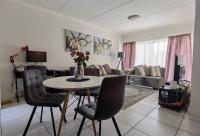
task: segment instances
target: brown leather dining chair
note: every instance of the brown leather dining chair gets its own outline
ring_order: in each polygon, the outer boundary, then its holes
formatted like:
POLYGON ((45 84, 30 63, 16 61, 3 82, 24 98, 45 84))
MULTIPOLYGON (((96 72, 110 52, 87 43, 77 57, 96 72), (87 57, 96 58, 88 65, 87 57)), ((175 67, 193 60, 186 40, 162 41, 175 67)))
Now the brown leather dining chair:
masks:
POLYGON ((87 118, 94 121, 95 120, 99 121, 99 135, 101 135, 101 122, 102 120, 106 120, 110 118, 112 118, 114 125, 119 136, 121 136, 121 134, 116 121, 114 117, 114 115, 118 113, 122 107, 124 101, 125 89, 126 82, 127 78, 125 75, 120 75, 122 76, 108 77, 103 79, 98 98, 96 104, 95 102, 84 105, 79 107, 74 110, 76 111, 83 116, 83 118, 80 127, 78 131, 77 136, 80 136, 80 134, 86 118, 87 118))

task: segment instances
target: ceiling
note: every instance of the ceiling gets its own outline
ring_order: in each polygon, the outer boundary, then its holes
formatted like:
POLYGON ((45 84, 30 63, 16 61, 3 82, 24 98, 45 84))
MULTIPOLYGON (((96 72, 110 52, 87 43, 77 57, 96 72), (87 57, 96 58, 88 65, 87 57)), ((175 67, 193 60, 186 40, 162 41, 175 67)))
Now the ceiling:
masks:
POLYGON ((156 27, 176 26, 193 22, 195 17, 195 0, 14 0, 16 1, 40 8, 55 12, 62 15, 80 20, 94 25, 115 31, 120 33, 125 34, 136 31, 139 31, 156 27), (141 16, 137 20, 133 21, 128 20, 127 17, 133 14, 137 14, 141 16))

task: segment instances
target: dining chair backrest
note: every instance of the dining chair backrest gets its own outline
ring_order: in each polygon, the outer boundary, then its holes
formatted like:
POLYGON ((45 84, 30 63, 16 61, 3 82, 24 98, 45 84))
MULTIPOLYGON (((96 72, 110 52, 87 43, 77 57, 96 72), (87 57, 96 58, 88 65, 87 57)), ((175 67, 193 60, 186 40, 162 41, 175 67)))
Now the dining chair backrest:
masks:
POLYGON ((46 92, 42 82, 43 82, 43 79, 41 73, 38 69, 32 69, 30 70, 25 70, 23 74, 24 89, 24 93, 25 101, 28 103, 26 104, 34 105, 38 103, 37 99, 40 98, 46 94, 46 92))
POLYGON ((107 77, 103 79, 102 84, 100 90, 99 96, 97 101, 97 105, 95 113, 95 118, 98 120, 104 120, 112 117, 118 112, 119 112, 122 107, 124 102, 125 88, 127 77, 124 75, 119 76, 107 77))

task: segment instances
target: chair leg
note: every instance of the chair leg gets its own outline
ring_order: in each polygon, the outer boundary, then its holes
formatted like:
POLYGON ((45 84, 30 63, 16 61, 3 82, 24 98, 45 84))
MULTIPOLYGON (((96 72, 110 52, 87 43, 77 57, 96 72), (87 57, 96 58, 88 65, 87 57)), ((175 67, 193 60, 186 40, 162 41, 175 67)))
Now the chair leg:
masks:
POLYGON ((80 136, 81 131, 83 127, 85 121, 85 117, 83 117, 80 127, 78 131, 77 136, 80 136))
POLYGON ((82 105, 84 104, 85 96, 83 96, 82 105))
POLYGON ((40 122, 41 124, 42 122, 43 110, 43 106, 42 105, 41 109, 40 122))
MULTIPOLYGON (((64 115, 64 122, 67 123, 66 117, 64 115)), ((63 110, 61 106, 59 106, 59 108, 62 114, 62 110, 63 110)))
POLYGON ((118 136, 121 136, 121 134, 116 121, 114 117, 112 117, 112 121, 113 121, 115 127, 118 134, 118 136))
POLYGON ((54 123, 54 121, 53 110, 51 106, 50 109, 52 121, 52 124, 53 128, 54 136, 56 136, 55 121, 54 123))
MULTIPOLYGON (((82 97, 80 95, 78 102, 77 107, 79 107, 81 100, 82 97)), ((77 112, 75 112, 74 119, 75 121, 77 114, 77 112)))
POLYGON ((33 110, 30 117, 24 132, 23 135, 24 136, 26 136, 28 130, 34 115, 36 110, 37 106, 34 106, 33 110))
POLYGON ((96 96, 94 96, 95 103, 97 101, 98 97, 96 96))
POLYGON ((99 120, 99 136, 101 136, 101 120, 99 120))

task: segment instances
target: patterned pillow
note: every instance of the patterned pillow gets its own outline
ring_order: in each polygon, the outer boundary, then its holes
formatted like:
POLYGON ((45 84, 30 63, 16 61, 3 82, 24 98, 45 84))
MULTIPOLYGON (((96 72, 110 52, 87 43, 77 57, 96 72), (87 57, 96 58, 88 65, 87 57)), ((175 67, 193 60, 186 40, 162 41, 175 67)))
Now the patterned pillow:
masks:
POLYGON ((135 66, 134 69, 134 74, 137 75, 141 75, 139 69, 137 68, 141 66, 140 64, 139 66, 135 66))
POLYGON ((138 66, 138 69, 140 73, 140 75, 145 76, 145 71, 144 66, 140 66, 139 68, 138 66))

